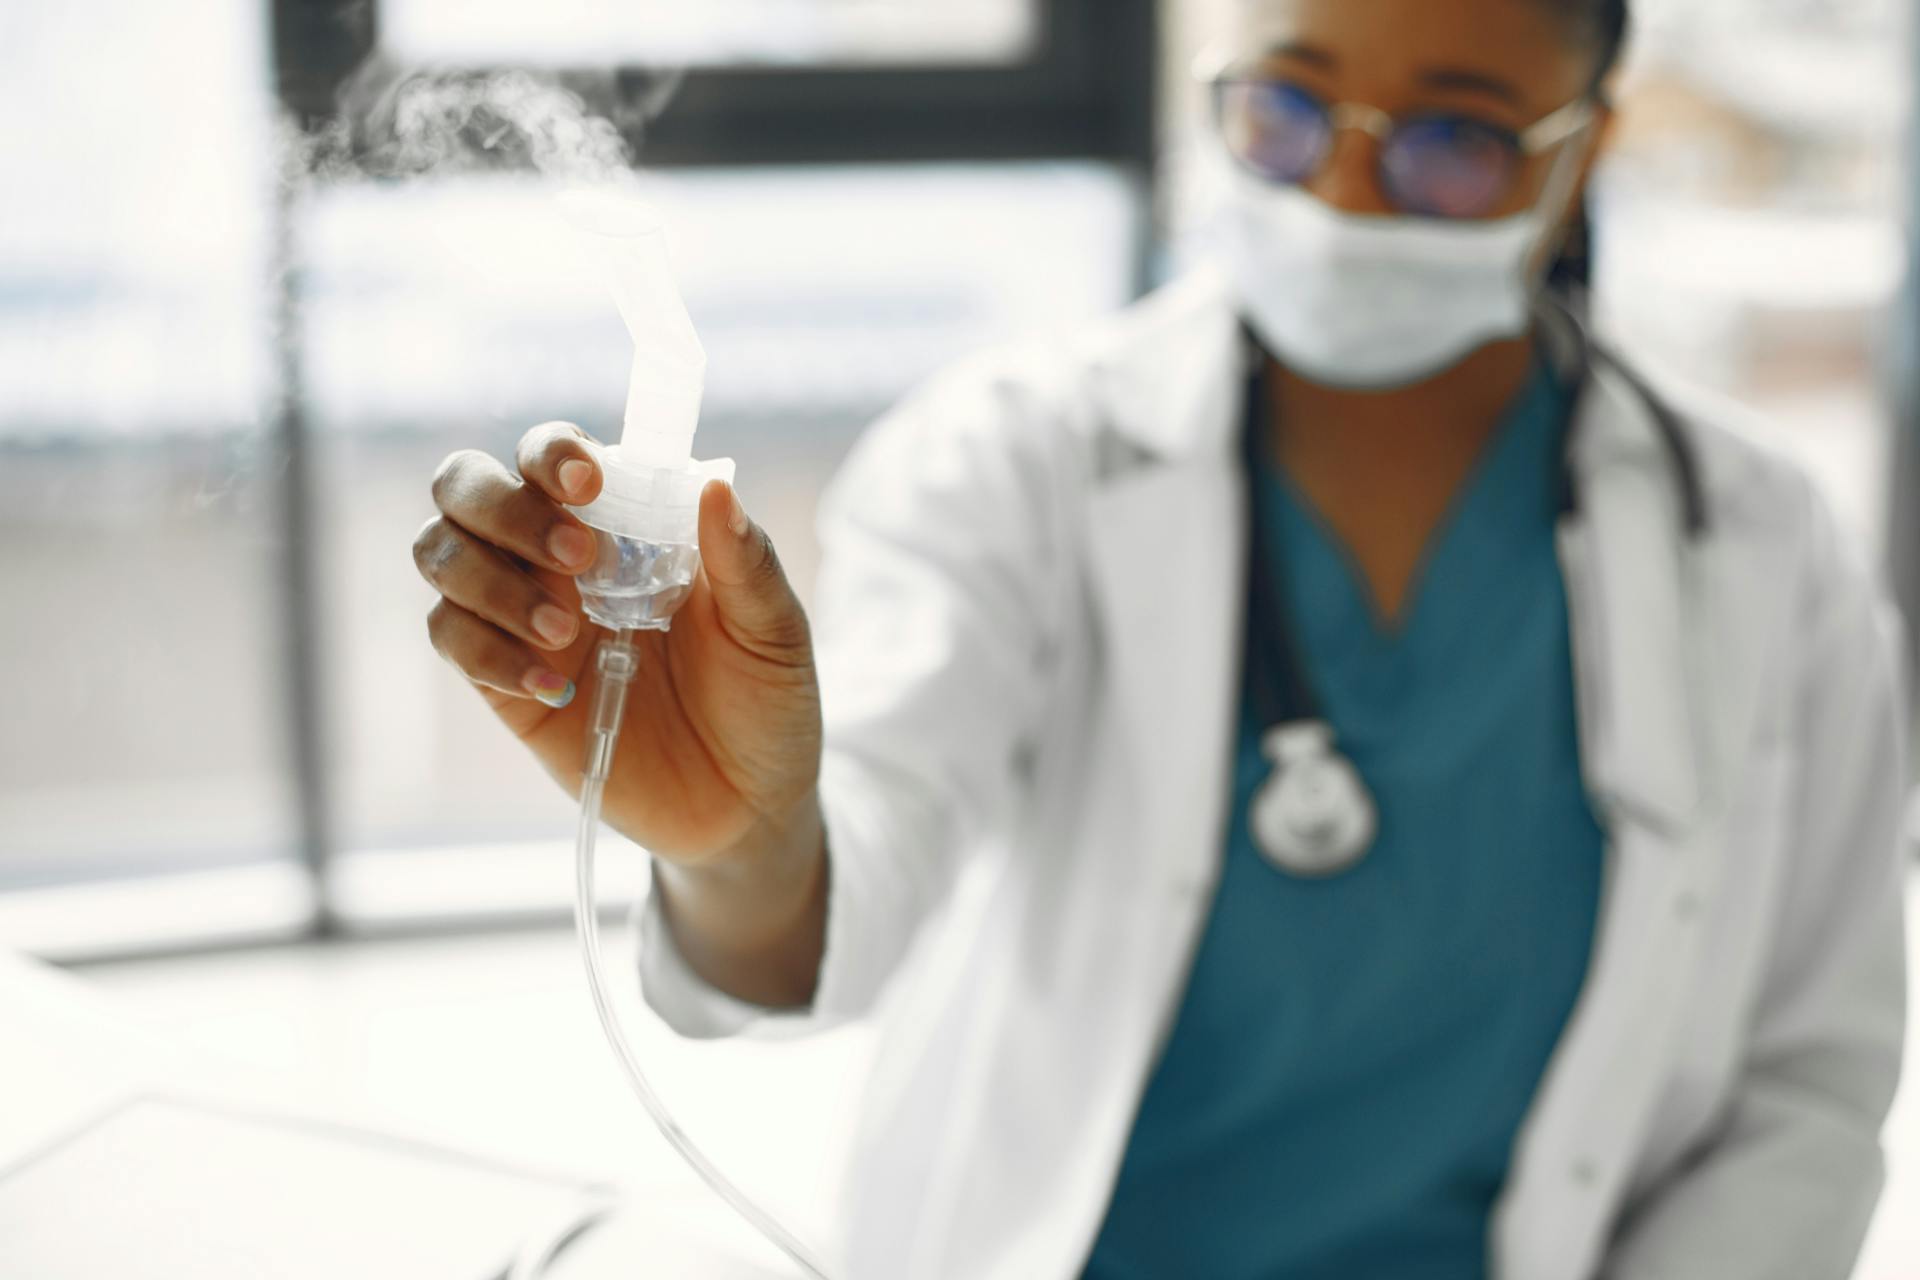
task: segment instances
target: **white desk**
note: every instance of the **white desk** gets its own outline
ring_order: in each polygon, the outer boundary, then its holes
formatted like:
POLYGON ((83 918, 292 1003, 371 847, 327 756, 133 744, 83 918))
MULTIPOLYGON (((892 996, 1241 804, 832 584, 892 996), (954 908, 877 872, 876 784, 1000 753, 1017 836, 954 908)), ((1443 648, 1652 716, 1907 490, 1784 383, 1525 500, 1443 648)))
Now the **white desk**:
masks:
MULTIPOLYGON (((0 956, 0 1027, 6 1028, 7 1049, 0 1063, 0 1172, 35 1159, 56 1143, 136 1098, 158 1095, 213 1101, 231 1107, 351 1123, 363 1118, 317 1112, 295 1083, 144 1029, 87 982, 11 956, 0 956)), ((640 1274, 712 1276, 717 1280, 780 1280, 795 1273, 769 1248, 747 1235, 703 1189, 662 1188, 612 1218, 567 1253, 552 1280, 583 1280, 640 1274)), ((227 1222, 212 1208, 201 1231, 246 1231, 250 1225, 242 1216, 227 1222)), ((529 1214, 546 1223, 556 1207, 544 1193, 529 1196, 529 1214)), ((141 1132, 166 1132, 171 1118, 157 1125, 149 1118, 141 1132)), ((181 1168, 193 1169, 191 1148, 183 1143, 181 1168)), ((111 1200, 127 1204, 134 1189, 129 1186, 111 1200)), ((0 1272, 6 1272, 7 1244, 0 1240, 0 1272)), ((402 1128, 403 1138, 442 1137, 402 1128)), ((360 1270, 360 1274, 382 1275, 376 1263, 360 1270)))

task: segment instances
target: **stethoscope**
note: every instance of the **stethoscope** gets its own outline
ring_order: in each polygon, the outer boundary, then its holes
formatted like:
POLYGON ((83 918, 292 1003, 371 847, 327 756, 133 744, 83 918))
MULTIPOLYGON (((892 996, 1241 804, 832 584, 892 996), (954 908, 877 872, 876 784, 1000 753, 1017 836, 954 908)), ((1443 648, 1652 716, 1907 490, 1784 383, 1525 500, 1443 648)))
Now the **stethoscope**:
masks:
MULTIPOLYGON (((1309 880, 1336 877, 1364 860, 1378 834, 1379 811, 1365 779, 1344 750, 1313 689, 1285 605, 1285 592, 1265 538, 1260 455, 1270 412, 1264 351, 1248 336, 1255 358, 1246 380, 1242 443, 1248 526, 1248 604, 1245 659, 1253 710, 1266 727, 1259 742, 1270 769, 1249 805, 1249 832, 1262 855, 1280 871, 1309 880)), ((1604 367, 1638 396, 1655 424, 1678 486, 1683 530, 1691 544, 1709 533, 1709 516, 1697 457, 1679 418, 1654 390, 1616 355, 1592 341, 1570 306, 1550 295, 1541 301, 1542 320, 1568 336, 1575 370, 1566 403, 1578 409, 1596 367, 1604 367)), ((1562 519, 1580 514, 1580 496, 1572 458, 1573 422, 1564 428, 1557 471, 1558 509, 1562 519)))

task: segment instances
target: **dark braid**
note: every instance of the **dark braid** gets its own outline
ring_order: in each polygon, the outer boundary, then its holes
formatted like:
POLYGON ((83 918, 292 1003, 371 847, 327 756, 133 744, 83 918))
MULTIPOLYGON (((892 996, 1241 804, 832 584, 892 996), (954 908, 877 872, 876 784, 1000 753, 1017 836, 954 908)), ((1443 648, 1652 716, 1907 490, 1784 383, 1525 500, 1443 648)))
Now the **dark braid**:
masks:
MULTIPOLYGON (((1589 89, 1597 95, 1602 94, 1602 84, 1621 59, 1630 27, 1628 0, 1536 0, 1566 24, 1571 36, 1594 53, 1594 71, 1589 89)), ((1583 291, 1591 286, 1593 246, 1590 204, 1578 210, 1565 243, 1549 274, 1550 285, 1558 289, 1583 291)))
POLYGON ((1619 61, 1624 49, 1629 29, 1629 0, 1537 0, 1566 25, 1571 36, 1582 46, 1591 50, 1595 58, 1594 84, 1596 88, 1619 61))

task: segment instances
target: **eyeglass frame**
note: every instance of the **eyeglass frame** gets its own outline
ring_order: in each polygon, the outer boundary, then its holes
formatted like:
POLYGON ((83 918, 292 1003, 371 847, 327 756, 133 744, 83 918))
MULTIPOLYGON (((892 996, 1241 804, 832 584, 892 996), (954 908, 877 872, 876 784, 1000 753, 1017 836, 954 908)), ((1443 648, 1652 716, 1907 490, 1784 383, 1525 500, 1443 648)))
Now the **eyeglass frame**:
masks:
MULTIPOLYGON (((1222 115, 1222 90, 1235 85, 1277 84, 1290 86, 1317 102, 1324 110, 1333 139, 1343 130, 1359 130, 1380 143, 1388 141, 1399 126, 1421 120, 1454 116, 1512 139, 1520 157, 1531 159, 1570 139, 1593 122, 1602 100, 1599 94, 1585 93, 1526 126, 1517 129, 1484 120, 1464 112, 1422 111, 1396 115, 1371 104, 1351 101, 1326 102, 1310 89, 1282 76, 1236 73, 1240 59, 1213 52, 1195 59, 1192 75, 1209 91, 1214 128, 1224 134, 1222 115)), ((1228 147, 1236 165, 1263 180, 1279 185, 1300 185, 1306 178, 1288 182, 1262 173, 1228 147)), ((1332 143, 1318 165, 1323 168, 1332 155, 1332 143)))

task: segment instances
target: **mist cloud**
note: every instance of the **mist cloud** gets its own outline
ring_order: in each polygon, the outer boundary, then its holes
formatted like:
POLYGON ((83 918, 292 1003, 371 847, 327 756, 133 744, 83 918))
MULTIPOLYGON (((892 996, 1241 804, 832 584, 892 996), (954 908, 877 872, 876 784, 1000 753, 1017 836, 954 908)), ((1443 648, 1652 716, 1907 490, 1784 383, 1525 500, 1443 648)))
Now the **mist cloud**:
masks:
POLYGON ((656 73, 635 87, 610 72, 562 77, 519 69, 496 71, 393 67, 374 58, 341 89, 338 112, 329 120, 306 131, 290 130, 286 155, 290 180, 406 179, 491 171, 532 171, 561 182, 618 183, 632 176, 636 144, 649 124, 663 112, 684 78, 678 71, 656 73))

